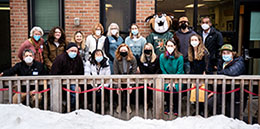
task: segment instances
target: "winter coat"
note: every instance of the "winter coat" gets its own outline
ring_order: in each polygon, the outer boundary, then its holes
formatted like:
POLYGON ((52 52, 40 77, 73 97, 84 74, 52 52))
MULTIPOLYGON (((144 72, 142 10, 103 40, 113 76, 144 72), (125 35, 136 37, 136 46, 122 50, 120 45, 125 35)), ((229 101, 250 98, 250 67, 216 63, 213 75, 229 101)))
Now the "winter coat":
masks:
POLYGON ((34 55, 34 60, 38 61, 39 62, 43 63, 43 54, 42 56, 43 49, 44 39, 40 38, 41 39, 37 42, 32 38, 27 39, 24 43, 21 44, 21 45, 18 52, 18 56, 22 61, 23 59, 23 51, 26 49, 31 49, 34 53, 35 57, 34 55))
POLYGON ((57 48, 56 45, 53 43, 51 43, 49 42, 47 40, 43 46, 43 56, 45 65, 47 66, 49 70, 50 70, 54 61, 56 57, 64 52, 65 52, 66 47, 67 43, 68 42, 64 43, 60 43, 60 44, 57 48))
POLYGON ((209 59, 209 54, 205 49, 204 54, 205 54, 203 58, 200 60, 195 60, 195 59, 191 62, 190 60, 190 63, 191 70, 190 74, 203 74, 204 70, 207 74, 209 59))
POLYGON ((223 68, 223 62, 224 64, 223 60, 219 61, 218 66, 217 74, 222 74, 230 76, 238 76, 244 74, 245 70, 245 68, 244 59, 241 57, 236 57, 238 58, 234 58, 233 61, 228 64, 223 68))
POLYGON ((181 56, 180 56, 176 59, 173 57, 169 57, 168 59, 164 57, 164 53, 160 55, 160 67, 162 71, 162 74, 184 74, 183 67, 184 62, 182 54, 181 56))
POLYGON ((60 55, 56 57, 55 61, 53 63, 50 73, 53 75, 84 75, 84 68, 82 58, 78 55, 73 59, 72 59, 68 56, 67 52, 65 52, 60 55))
MULTIPOLYGON (((204 42, 205 47, 207 48, 210 54, 209 57, 209 66, 211 70, 208 72, 212 72, 214 66, 217 66, 218 59, 220 58, 219 55, 219 48, 223 45, 224 41, 223 40, 222 34, 213 27, 212 28, 211 26, 210 31, 204 42)), ((202 30, 199 34, 202 38, 203 40, 203 32, 202 30)))
POLYGON ((185 62, 188 60, 188 50, 189 42, 191 35, 196 34, 196 32, 191 29, 189 29, 189 31, 185 33, 184 33, 179 29, 176 33, 176 35, 179 40, 178 48, 179 50, 182 54, 185 62))
POLYGON ((93 35, 89 35, 86 39, 86 47, 88 47, 89 53, 90 56, 91 54, 94 50, 99 49, 104 51, 104 45, 106 37, 104 36, 102 36, 98 39, 96 39, 93 35))
POLYGON ((137 70, 137 62, 134 56, 133 59, 129 61, 127 61, 127 73, 122 72, 124 71, 123 68, 123 59, 121 60, 117 60, 115 57, 113 65, 114 69, 114 74, 135 74, 137 70))
POLYGON ((158 56, 154 62, 146 62, 142 63, 142 61, 139 66, 139 67, 141 74, 161 74, 161 72, 159 59, 158 56))
POLYGON ((168 32, 162 34, 153 32, 149 34, 150 35, 146 37, 146 39, 148 43, 152 43, 155 50, 156 55, 159 56, 160 56, 160 54, 164 53, 165 49, 165 47, 164 46, 167 41, 173 37, 173 34, 172 33, 168 31, 168 32))
POLYGON ((11 68, 9 70, 5 70, 3 73, 3 76, 12 76, 16 74, 19 76, 29 76, 42 75, 46 75, 47 73, 45 69, 44 70, 44 66, 43 64, 39 62, 34 60, 32 66, 29 66, 23 61, 16 64, 11 68))
MULTIPOLYGON (((173 57, 169 57, 168 59, 164 57, 164 53, 160 55, 160 67, 162 71, 162 74, 184 74, 183 66, 184 64, 183 56, 182 55, 180 56, 176 59, 173 57)), ((179 83, 175 84, 176 91, 179 91, 179 84, 177 84, 179 83)), ((165 84, 164 87, 165 90, 167 90, 167 85, 169 84, 165 84)))
POLYGON ((90 61, 88 61, 86 62, 85 71, 85 75, 111 75, 110 66, 107 60, 105 63, 106 63, 105 67, 101 65, 99 72, 98 69, 97 65, 90 63, 90 61))

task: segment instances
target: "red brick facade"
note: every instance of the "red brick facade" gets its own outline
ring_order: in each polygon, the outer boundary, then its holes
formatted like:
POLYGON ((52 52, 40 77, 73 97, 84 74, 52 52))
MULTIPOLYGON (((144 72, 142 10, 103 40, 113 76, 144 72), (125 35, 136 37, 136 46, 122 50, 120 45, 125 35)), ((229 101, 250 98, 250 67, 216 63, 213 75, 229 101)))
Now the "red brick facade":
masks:
MULTIPOLYGON (((72 35, 75 31, 79 30, 83 31, 86 35, 90 35, 92 26, 99 21, 100 17, 99 11, 100 7, 99 6, 100 0, 64 0, 65 6, 65 31, 67 36, 67 40, 71 40, 72 35), (74 26, 74 18, 80 18, 80 26, 74 26)), ((10 14, 11 36, 11 47, 12 65, 19 61, 17 54, 20 44, 24 42, 27 38, 29 34, 28 33, 28 15, 27 0, 10 0, 10 14)), ((147 23, 144 21, 146 17, 154 13, 155 4, 154 0, 136 0, 136 21, 140 28, 143 36, 147 36, 151 31, 147 23)))
POLYGON ((28 17, 27 4, 27 0, 10 0, 10 25, 11 49, 11 53, 12 65, 16 64, 15 63, 20 61, 20 60, 17 55, 18 55, 18 50, 20 46, 20 44, 24 42, 28 37, 28 17))

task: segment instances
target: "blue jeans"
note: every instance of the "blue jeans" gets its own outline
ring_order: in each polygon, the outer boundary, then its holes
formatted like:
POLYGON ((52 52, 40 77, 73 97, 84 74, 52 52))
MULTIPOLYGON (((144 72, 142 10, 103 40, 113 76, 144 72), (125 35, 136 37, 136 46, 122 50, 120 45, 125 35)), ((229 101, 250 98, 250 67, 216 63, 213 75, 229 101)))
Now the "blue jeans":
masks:
MULTIPOLYGON (((76 94, 74 93, 70 93, 70 99, 71 107, 74 108, 75 106, 76 98, 76 94)), ((75 84, 71 84, 70 87, 71 90, 75 91, 76 87, 76 85, 75 84)))

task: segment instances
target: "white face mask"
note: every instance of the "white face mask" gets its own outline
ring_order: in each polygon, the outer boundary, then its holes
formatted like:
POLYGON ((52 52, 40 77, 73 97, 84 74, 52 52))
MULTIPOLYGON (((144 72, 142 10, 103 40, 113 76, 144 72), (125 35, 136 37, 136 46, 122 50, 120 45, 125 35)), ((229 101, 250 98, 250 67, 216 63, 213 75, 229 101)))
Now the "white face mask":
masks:
POLYGON ((27 57, 25 57, 24 60, 27 64, 29 64, 33 62, 33 58, 29 56, 27 57))
POLYGON ((111 31, 112 35, 116 35, 118 31, 119 30, 114 29, 112 30, 111 31))
POLYGON ((210 28, 211 27, 207 24, 202 24, 201 26, 203 30, 206 30, 210 28))
POLYGON ((167 50, 171 55, 174 50, 174 48, 172 47, 167 47, 167 50))
POLYGON ((98 37, 99 36, 101 35, 101 30, 96 30, 95 33, 98 37))
POLYGON ((199 44, 199 42, 197 41, 191 41, 191 45, 194 47, 198 46, 199 44))

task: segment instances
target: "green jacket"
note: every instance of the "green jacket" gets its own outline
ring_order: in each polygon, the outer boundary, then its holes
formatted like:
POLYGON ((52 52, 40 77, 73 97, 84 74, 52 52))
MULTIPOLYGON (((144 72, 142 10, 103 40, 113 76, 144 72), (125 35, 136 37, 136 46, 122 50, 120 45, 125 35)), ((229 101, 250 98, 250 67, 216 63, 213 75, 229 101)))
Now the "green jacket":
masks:
POLYGON ((147 43, 152 43, 155 50, 156 55, 160 56, 160 54, 164 53, 165 49, 164 44, 165 46, 166 41, 167 41, 172 38, 173 38, 173 34, 172 33, 168 31, 168 32, 161 34, 152 32, 151 34, 150 32, 150 35, 146 37, 147 43))
MULTIPOLYGON (((164 57, 164 53, 160 55, 160 67, 161 69, 163 74, 184 74, 183 66, 184 62, 182 54, 179 58, 175 59, 174 57, 169 57, 168 59, 164 57)), ((179 91, 179 87, 177 83, 176 86, 176 90, 179 91)), ((165 91, 166 89, 166 88, 168 84, 165 84, 165 91)))

